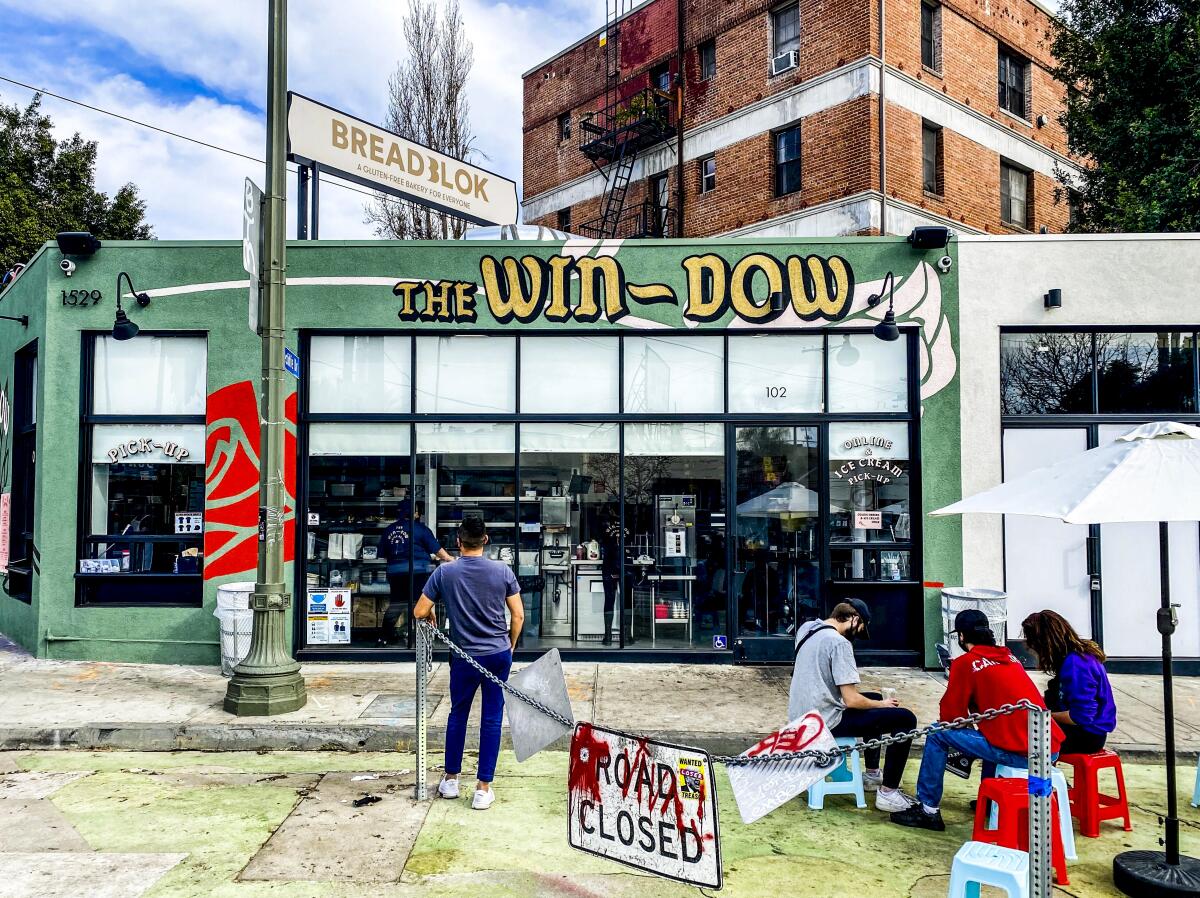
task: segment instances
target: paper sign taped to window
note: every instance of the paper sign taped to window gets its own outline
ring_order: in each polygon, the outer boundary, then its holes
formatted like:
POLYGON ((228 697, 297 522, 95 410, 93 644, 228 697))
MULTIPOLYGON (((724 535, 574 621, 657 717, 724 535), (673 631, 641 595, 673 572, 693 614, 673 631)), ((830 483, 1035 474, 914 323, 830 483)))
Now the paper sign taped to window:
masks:
POLYGON ((854 511, 854 529, 882 529, 882 512, 878 511, 854 511))
MULTIPOLYGON (((728 767, 728 776, 743 822, 749 825, 779 807, 837 768, 839 761, 827 766, 819 766, 813 759, 768 762, 728 767)), ((837 748, 836 743, 820 715, 812 710, 741 754, 749 757, 812 750, 830 752, 837 748)))
POLYGON ((176 512, 174 518, 175 534, 203 534, 203 514, 199 512, 176 512))

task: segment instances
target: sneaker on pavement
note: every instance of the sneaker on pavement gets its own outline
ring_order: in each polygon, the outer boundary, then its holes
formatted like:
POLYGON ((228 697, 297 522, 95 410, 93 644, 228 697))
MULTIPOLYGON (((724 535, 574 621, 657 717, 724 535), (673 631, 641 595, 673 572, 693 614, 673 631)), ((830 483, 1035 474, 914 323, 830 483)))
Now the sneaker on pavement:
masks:
POLYGON ((901 812, 916 804, 916 799, 897 789, 890 793, 886 793, 878 790, 876 794, 875 806, 877 810, 888 812, 901 812))
POLYGON ((459 785, 457 779, 449 779, 443 778, 438 785, 438 792, 444 799, 457 799, 459 796, 459 785))
POLYGON ((865 771, 862 776, 864 790, 869 791, 876 791, 882 784, 882 771, 875 772, 865 771))
POLYGON ((472 809, 479 810, 485 810, 491 806, 495 800, 495 794, 493 789, 484 790, 476 789, 472 802, 472 809))
POLYGON ((890 817, 891 822, 902 826, 927 829, 940 832, 945 830, 945 825, 939 810, 933 814, 928 814, 918 802, 902 811, 892 813, 890 817))

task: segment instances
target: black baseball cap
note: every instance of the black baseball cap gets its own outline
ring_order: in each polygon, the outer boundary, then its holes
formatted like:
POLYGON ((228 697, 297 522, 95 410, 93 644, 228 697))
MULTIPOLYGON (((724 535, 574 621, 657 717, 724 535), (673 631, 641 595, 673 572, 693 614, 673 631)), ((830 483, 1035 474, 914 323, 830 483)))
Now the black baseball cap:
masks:
POLYGON ((860 619, 863 625, 862 634, 864 639, 870 639, 869 626, 871 619, 871 614, 865 602, 858 598, 849 598, 844 601, 854 608, 860 619))
POLYGON ((956 614, 953 632, 966 635, 983 631, 991 632, 991 627, 987 615, 979 609, 966 609, 956 614))

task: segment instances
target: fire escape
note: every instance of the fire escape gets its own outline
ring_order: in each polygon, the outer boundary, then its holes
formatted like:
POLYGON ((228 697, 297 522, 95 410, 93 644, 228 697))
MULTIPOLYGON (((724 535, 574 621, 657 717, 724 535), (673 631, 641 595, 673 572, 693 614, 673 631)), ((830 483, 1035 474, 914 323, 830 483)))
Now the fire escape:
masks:
POLYGON ((619 20, 630 6, 629 0, 606 0, 606 25, 604 41, 606 87, 603 107, 585 116, 579 124, 580 149, 604 177, 606 184, 601 200, 601 215, 574 228, 583 235, 603 239, 622 237, 669 237, 673 221, 667 196, 647 196, 641 205, 626 209, 626 199, 635 162, 640 152, 675 135, 675 103, 671 93, 651 86, 623 96, 620 86, 619 20))

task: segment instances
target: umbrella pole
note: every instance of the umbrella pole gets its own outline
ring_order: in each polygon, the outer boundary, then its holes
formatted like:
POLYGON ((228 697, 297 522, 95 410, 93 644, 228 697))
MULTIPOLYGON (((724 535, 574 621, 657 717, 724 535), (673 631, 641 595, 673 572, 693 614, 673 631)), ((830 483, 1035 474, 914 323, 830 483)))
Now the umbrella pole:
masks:
POLYGON ((1161 600, 1157 615, 1157 628, 1162 637, 1165 748, 1167 792, 1167 814, 1165 820, 1164 852, 1130 851, 1119 854, 1113 860, 1114 884, 1124 893, 1135 898, 1180 895, 1194 896, 1200 893, 1200 861, 1179 854, 1179 825, 1176 788, 1172 637, 1178 623, 1170 598, 1169 553, 1169 523, 1159 521, 1161 600))

